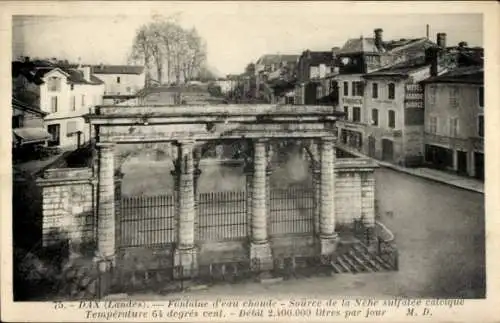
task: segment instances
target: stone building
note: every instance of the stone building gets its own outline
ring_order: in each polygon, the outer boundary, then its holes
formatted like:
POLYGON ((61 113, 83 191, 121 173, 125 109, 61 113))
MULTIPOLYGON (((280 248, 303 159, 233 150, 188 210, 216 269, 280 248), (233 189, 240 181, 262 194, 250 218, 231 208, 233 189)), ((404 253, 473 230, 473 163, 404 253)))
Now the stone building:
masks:
POLYGON ((45 128, 52 135, 47 145, 67 149, 72 149, 87 142, 91 139, 90 127, 85 122, 83 116, 88 113, 90 108, 103 103, 104 82, 91 73, 91 67, 62 65, 43 61, 30 62, 28 58, 25 62, 12 62, 12 71, 13 94, 28 104, 39 106, 41 110, 47 114, 44 119, 45 128))
MULTIPOLYGON (((307 50, 303 52, 298 61, 297 68, 297 80, 295 88, 295 104, 316 104, 330 94, 330 88, 331 76, 334 75, 337 70, 335 66, 335 55, 339 48, 332 48, 332 51, 313 51, 307 50), (323 81, 328 77, 327 84, 323 81)), ((331 87, 335 90, 337 86, 335 85, 331 87)))
POLYGON ((442 169, 453 171, 480 179, 484 179, 484 72, 482 66, 465 66, 423 81, 425 97, 425 133, 424 137, 425 151, 425 161, 428 165, 442 169))
POLYGON ((104 82, 105 86, 105 95, 131 95, 136 93, 140 90, 145 87, 145 72, 143 66, 121 65, 101 65, 91 66, 92 72, 104 82))

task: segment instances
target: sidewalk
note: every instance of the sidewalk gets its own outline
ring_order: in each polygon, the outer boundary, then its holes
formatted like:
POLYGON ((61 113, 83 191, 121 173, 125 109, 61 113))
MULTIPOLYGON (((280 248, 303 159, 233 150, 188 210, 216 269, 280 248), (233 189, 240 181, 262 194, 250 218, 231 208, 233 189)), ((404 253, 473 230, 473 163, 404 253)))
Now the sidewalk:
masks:
POLYGON ((339 148, 358 157, 371 159, 382 167, 389 168, 401 172, 442 183, 459 188, 484 194, 484 182, 478 180, 473 178, 452 174, 442 171, 425 167, 411 168, 400 166, 374 159, 348 147, 343 146, 339 146, 339 148))

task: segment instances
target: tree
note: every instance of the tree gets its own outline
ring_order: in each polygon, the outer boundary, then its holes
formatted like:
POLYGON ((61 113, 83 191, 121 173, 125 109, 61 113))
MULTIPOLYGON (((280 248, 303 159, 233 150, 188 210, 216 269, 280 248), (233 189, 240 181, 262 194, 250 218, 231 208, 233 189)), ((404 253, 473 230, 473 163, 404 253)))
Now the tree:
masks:
POLYGON ((132 46, 131 59, 143 63, 148 72, 154 70, 160 83, 166 78, 167 83, 172 83, 173 79, 177 84, 193 79, 198 76, 205 65, 206 57, 206 44, 195 28, 188 30, 181 27, 175 19, 156 17, 153 21, 139 28, 136 33, 132 46))

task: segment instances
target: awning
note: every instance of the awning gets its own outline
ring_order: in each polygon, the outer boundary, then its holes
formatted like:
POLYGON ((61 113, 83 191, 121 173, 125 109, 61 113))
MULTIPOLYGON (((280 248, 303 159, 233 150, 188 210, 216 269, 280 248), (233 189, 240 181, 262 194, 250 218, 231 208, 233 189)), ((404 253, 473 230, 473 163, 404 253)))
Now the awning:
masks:
POLYGON ((15 136, 21 140, 21 144, 26 144, 31 143, 42 142, 47 140, 51 138, 51 136, 47 131, 46 129, 42 128, 16 128, 18 129, 13 129, 13 132, 15 136))

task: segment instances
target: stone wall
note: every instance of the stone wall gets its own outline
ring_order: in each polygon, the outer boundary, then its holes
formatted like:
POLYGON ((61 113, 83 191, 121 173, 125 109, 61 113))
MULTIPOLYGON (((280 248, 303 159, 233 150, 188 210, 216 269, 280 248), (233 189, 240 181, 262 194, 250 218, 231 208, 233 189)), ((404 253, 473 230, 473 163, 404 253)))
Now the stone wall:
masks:
POLYGON ((86 244, 93 244, 95 241, 95 221, 96 217, 95 210, 95 191, 97 187, 97 182, 93 175, 91 168, 67 168, 63 169, 48 169, 43 175, 43 177, 37 180, 38 185, 42 188, 43 210, 42 238, 44 247, 70 239, 75 246, 86 244))
POLYGON ((336 224, 340 226, 350 226, 355 219, 360 219, 363 217, 365 224, 373 224, 375 220, 375 192, 374 165, 364 165, 356 161, 358 164, 351 165, 339 163, 336 164, 336 176, 335 183, 336 187, 335 198, 336 224))

